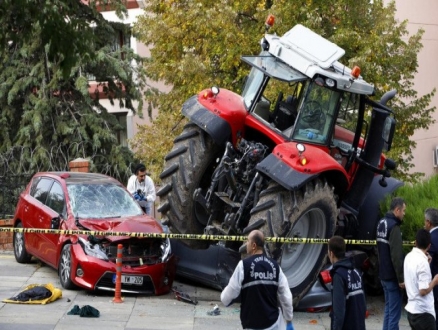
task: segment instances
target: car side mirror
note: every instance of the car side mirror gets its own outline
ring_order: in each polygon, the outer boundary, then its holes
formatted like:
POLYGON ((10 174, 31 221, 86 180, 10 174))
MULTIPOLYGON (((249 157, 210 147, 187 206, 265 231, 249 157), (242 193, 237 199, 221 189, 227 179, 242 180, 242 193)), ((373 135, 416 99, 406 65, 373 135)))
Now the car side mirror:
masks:
POLYGON ((391 148, 393 138, 395 130, 396 120, 392 117, 388 116, 385 120, 383 129, 382 134, 382 138, 384 142, 384 147, 383 145, 384 150, 389 151, 391 148))
POLYGON ((51 229, 59 229, 60 225, 60 217, 56 217, 51 219, 51 229))

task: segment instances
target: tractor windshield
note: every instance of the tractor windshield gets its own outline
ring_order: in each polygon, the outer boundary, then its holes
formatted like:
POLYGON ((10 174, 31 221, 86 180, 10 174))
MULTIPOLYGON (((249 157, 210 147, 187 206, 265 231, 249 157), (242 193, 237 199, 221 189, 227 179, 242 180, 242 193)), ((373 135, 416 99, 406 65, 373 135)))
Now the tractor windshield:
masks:
POLYGON ((286 135, 294 140, 299 140, 307 142, 312 142, 320 144, 327 144, 332 134, 336 117, 341 94, 341 92, 319 86, 314 82, 310 83, 307 88, 299 106, 299 111, 294 128, 290 130, 290 133, 284 132, 286 135))
MULTIPOLYGON (((272 81, 281 82, 286 85, 290 85, 295 82, 307 80, 308 78, 283 62, 270 55, 261 55, 259 56, 243 56, 242 60, 252 66, 252 69, 247 79, 242 95, 247 109, 252 110, 257 107, 265 109, 272 112, 273 110, 274 103, 271 97, 265 93, 262 93, 268 81, 272 81)), ((274 98, 278 95, 280 89, 277 87, 274 98)))

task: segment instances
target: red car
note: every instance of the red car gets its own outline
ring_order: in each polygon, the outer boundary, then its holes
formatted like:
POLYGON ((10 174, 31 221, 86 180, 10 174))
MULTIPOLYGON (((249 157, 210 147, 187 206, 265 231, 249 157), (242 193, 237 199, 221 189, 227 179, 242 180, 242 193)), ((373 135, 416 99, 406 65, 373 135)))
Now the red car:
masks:
MULTIPOLYGON (((123 245, 121 288, 123 293, 164 294, 170 291, 175 274, 175 257, 172 252, 169 239, 143 238, 112 236, 98 236, 70 234, 24 233, 15 232, 13 239, 14 252, 17 262, 24 263, 29 262, 32 256, 57 269, 62 286, 67 289, 79 287, 91 290, 115 290, 117 248, 119 243, 123 245)), ((19 199, 14 218, 14 227, 49 229, 157 233, 162 233, 166 229, 157 220, 145 214, 137 203, 121 183, 110 177, 101 174, 69 172, 42 172, 34 175, 19 199)))

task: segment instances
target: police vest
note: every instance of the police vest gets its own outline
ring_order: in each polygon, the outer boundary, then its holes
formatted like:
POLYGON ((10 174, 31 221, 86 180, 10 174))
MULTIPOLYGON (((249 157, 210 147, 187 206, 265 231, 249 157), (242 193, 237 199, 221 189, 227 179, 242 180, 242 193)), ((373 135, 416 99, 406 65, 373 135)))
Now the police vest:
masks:
POLYGON ((241 296, 241 311, 240 316, 243 328, 260 329, 268 328, 276 322, 279 316, 278 301, 277 295, 279 282, 279 276, 280 268, 276 261, 261 254, 257 254, 243 260, 244 278, 242 283, 241 296))
POLYGON ((344 260, 334 264, 333 269, 331 273, 332 277, 336 274, 342 278, 343 286, 343 292, 346 297, 346 306, 344 322, 342 329, 346 329, 365 330, 365 318, 366 308, 365 295, 363 289, 362 277, 358 270, 353 267, 349 261, 349 267, 343 263, 347 260, 344 260))
POLYGON ((389 242, 389 237, 392 230, 398 223, 396 219, 387 214, 384 218, 379 221, 377 228, 376 237, 378 253, 379 261, 379 265, 384 265, 384 267, 379 266, 379 276, 381 280, 397 280, 397 277, 391 258, 389 242))

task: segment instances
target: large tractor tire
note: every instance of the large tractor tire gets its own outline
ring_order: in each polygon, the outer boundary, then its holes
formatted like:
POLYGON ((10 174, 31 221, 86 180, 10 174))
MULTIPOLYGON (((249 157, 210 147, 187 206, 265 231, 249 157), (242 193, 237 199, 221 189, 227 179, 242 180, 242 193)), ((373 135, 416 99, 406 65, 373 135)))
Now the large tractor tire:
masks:
MULTIPOLYGON (((208 222, 209 215, 200 204, 194 201, 194 193, 197 188, 201 188, 204 194, 209 187, 214 169, 216 165, 216 160, 220 155, 220 149, 204 131, 194 124, 190 123, 184 127, 183 132, 174 141, 174 146, 170 153, 165 157, 166 164, 164 170, 159 177, 162 179, 163 186, 157 193, 161 201, 158 210, 162 215, 162 221, 168 221, 173 233, 190 234, 202 233, 208 222)), ((185 240, 184 243, 195 248, 208 248, 208 242, 193 240, 185 240)))
MULTIPOLYGON (((337 207, 332 187, 323 180, 318 179, 308 183, 299 191, 288 191, 276 182, 269 183, 268 188, 261 192, 259 202, 251 211, 251 218, 248 226, 264 223, 259 229, 268 237, 325 238, 331 237, 334 231, 337 214, 337 207)), ((294 305, 296 305, 312 286, 320 272, 326 263, 327 249, 327 244, 290 244, 266 243, 265 248, 267 254, 278 261, 288 280, 293 296, 294 305)))

